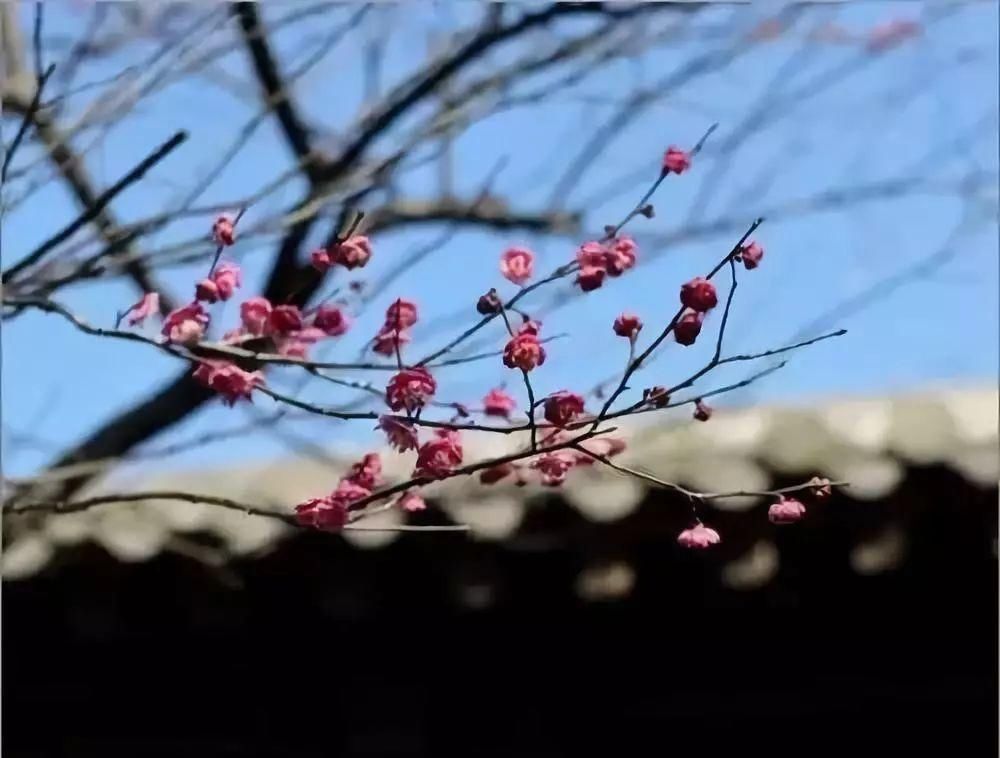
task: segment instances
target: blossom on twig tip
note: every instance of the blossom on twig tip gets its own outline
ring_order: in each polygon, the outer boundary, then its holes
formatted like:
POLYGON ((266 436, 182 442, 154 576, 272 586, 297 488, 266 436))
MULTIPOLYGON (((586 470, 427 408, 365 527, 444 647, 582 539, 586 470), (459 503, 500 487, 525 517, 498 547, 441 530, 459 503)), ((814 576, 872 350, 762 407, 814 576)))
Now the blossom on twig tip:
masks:
POLYGON ((804 505, 799 501, 794 499, 781 496, 778 501, 770 506, 768 510, 768 518, 772 523, 780 525, 785 525, 798 522, 805 516, 806 510, 804 505))
POLYGON ((691 157, 689 153, 671 144, 664 154, 662 164, 662 172, 664 175, 672 173, 680 175, 689 169, 691 164, 691 157))
POLYGON ((613 331, 619 336, 628 338, 630 340, 634 341, 642 328, 643 323, 637 315, 630 313, 622 312, 615 320, 613 324, 613 331))
POLYGON ((367 264, 372 255, 372 248, 370 240, 364 235, 356 235, 348 238, 327 248, 320 248, 313 250, 310 256, 312 266, 321 273, 338 264, 350 270, 363 267, 367 264))
POLYGON ((519 332, 508 341, 504 348, 503 363, 509 368, 517 368, 527 372, 545 363, 546 353, 538 338, 538 326, 535 322, 529 321, 522 326, 519 332))
POLYGON ((720 543, 721 539, 719 534, 716 530, 706 527, 703 524, 699 523, 694 526, 681 532, 678 536, 677 541, 680 546, 691 549, 705 549, 720 543))
POLYGON ((385 316, 385 323, 386 327, 402 329, 406 329, 417 323, 418 319, 418 312, 417 305, 413 302, 409 300, 401 298, 397 298, 387 309, 385 316))

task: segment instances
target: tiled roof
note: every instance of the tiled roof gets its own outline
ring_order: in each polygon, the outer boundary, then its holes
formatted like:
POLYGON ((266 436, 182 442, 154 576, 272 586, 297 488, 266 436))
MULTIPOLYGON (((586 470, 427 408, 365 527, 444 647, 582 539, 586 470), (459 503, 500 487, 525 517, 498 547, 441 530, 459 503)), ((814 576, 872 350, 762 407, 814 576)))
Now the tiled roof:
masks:
MULTIPOLYGON (((996 487, 1000 470, 998 446, 998 390, 992 388, 931 391, 896 396, 826 401, 804 406, 767 406, 717 411, 709 423, 691 422, 688 409, 633 418, 619 429, 630 445, 619 461, 691 488, 714 491, 767 489, 773 477, 819 471, 833 479, 849 481, 849 496, 858 500, 881 500, 897 488, 908 466, 938 464, 954 469, 979 488, 996 487)), ((150 501, 106 506, 79 513, 37 518, 11 517, 5 524, 6 543, 1 560, 4 578, 26 577, 43 568, 60 548, 92 540, 123 561, 142 561, 159 553, 176 534, 207 533, 216 538, 230 556, 250 555, 270 548, 294 530, 283 523, 210 506, 178 502, 150 501)), ((300 458, 272 460, 259 465, 151 474, 127 483, 103 484, 90 491, 178 490, 225 497, 288 512, 297 501, 329 491, 351 460, 346 455, 338 466, 300 458)), ((425 491, 453 520, 471 525, 476 540, 503 540, 515 533, 540 486, 482 485, 473 477, 433 484, 425 491)), ((594 522, 613 522, 635 511, 647 492, 647 484, 598 465, 574 472, 559 493, 566 503, 594 522)), ((775 562, 772 546, 762 543, 726 568, 731 585, 751 581, 775 562)), ((467 461, 509 450, 521 441, 498 435, 468 433, 465 443, 467 461)), ((596 595, 628 582, 628 567, 613 566, 580 577, 581 591, 596 595)), ((878 538, 886 544, 859 547, 855 569, 874 570, 893 553, 892 530, 878 538)), ((342 536, 359 548, 378 548, 399 538, 392 531, 354 531, 342 536)), ((412 466, 412 456, 384 455, 385 475, 390 480, 406 476, 412 466)), ((753 508, 756 497, 713 501, 713 507, 729 510, 753 508)), ((374 525, 397 523, 401 515, 391 511, 365 522, 374 525)))

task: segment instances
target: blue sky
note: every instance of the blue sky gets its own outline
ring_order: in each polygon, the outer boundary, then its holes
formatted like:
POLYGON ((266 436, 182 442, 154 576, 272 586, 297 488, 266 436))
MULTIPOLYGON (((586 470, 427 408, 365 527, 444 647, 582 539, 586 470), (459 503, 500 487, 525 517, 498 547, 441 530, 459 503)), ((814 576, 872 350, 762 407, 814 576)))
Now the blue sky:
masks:
MULTIPOLYGON (((627 351, 610 326, 621 309, 642 315, 648 340, 676 309, 678 284, 711 268, 759 213, 772 217, 755 235, 768 249, 762 268, 741 275, 726 352, 756 351, 783 345, 818 317, 879 284, 862 307, 808 332, 847 327, 849 335, 798 353, 782 371, 717 403, 808 402, 822 396, 895 392, 931 386, 996 382, 998 359, 998 263, 995 178, 997 167, 997 5, 984 1, 930 24, 922 37, 881 56, 864 56, 855 46, 818 46, 789 69, 781 68, 802 44, 802 27, 743 56, 738 63, 681 88, 641 113, 613 140, 562 204, 583 212, 588 235, 573 239, 465 230, 416 266, 359 319, 352 334, 315 353, 326 360, 354 360, 393 296, 409 297, 420 303, 422 316, 410 354, 417 358, 472 322, 476 296, 493 285, 509 296, 517 290, 498 275, 497 256, 510 243, 535 248, 541 272, 568 260, 577 244, 623 216, 654 178, 667 144, 691 145, 714 120, 721 125, 689 174, 666 181, 655 198, 656 219, 637 219, 629 228, 640 244, 640 265, 628 275, 543 317, 545 334, 569 333, 550 347, 550 360, 534 374, 536 391, 584 390, 623 367, 627 351), (772 122, 740 147, 716 191, 695 210, 695 198, 757 96, 780 71, 786 106, 763 115, 772 122), (795 212, 799 201, 902 177, 919 177, 922 191, 817 212, 795 212), (888 283, 946 245, 954 252, 931 270, 895 288, 888 283), (672 232, 722 219, 732 225, 721 233, 661 244, 672 232), (858 67, 842 84, 813 93, 812 84, 839 66, 858 67), (976 171, 981 179, 975 203, 957 198, 956 182, 976 171)), ((5 325, 3 335, 3 418, 7 475, 26 475, 122 407, 144 397, 176 374, 181 364, 149 347, 84 336, 55 316, 31 313, 5 325), (9 431, 27 432, 52 445, 42 450, 9 443, 9 431)), ((715 41, 682 42, 636 61, 617 63, 579 88, 485 120, 455 144, 456 194, 473 197, 501 158, 507 160, 494 185, 518 209, 532 210, 547 202, 555 179, 615 107, 597 101, 652 84, 715 41)), ((218 156, 254 111, 248 103, 198 77, 190 77, 142 104, 88 153, 88 169, 106 187, 179 127, 190 131, 189 141, 112 205, 119 219, 134 221, 173 205, 218 156)), ((307 122, 335 128, 346 125, 364 96, 357 63, 361 42, 349 39, 295 88, 307 122)), ((3 219, 3 258, 7 266, 77 214, 64 187, 51 181, 3 219)), ((197 204, 231 203, 288 167, 288 150, 268 121, 197 204)), ((419 63, 426 35, 470 14, 470 6, 435 8, 427 3, 397 14, 388 38, 385 80, 394 82, 419 63)), ((520 378, 496 360, 440 372, 440 397, 474 404, 487 389, 505 381, 516 395, 520 378)), ((263 433, 244 436, 162 460, 157 465, 184 466, 267 457, 286 450, 286 441, 263 433)), ((131 284, 119 281, 61 291, 59 299, 94 324, 110 326, 116 310, 137 299, 131 284)), ((712 346, 707 339, 687 350, 670 343, 639 376, 634 385, 669 384, 704 364, 712 346)), ((442 232, 427 227, 377 237, 373 262, 362 273, 371 282, 442 232)), ((350 424, 323 419, 288 425, 289 431, 322 447, 372 444, 376 438, 368 423, 350 424)), ((212 430, 245 424, 254 411, 215 404, 150 443, 158 448, 212 430)), ((838 23, 858 34, 892 18, 921 18, 920 4, 866 3, 835 11, 838 23)), ((276 46, 286 69, 294 68, 331 23, 278 35, 276 46)), ((233 251, 245 270, 244 297, 257 292, 267 268, 269 247, 245 243, 233 251)), ((186 219, 142 240, 150 252, 205 232, 213 219, 186 219)), ((204 261, 164 271, 160 277, 174 297, 185 297, 212 255, 206 244, 204 261)), ((148 40, 85 72, 78 82, 100 79, 151 53, 148 40)), ((54 37, 81 23, 74 4, 48 4, 45 29, 54 37)), ((304 188, 293 183, 247 213, 246 224, 293 204, 304 188)), ((400 189, 418 199, 436 192, 436 173, 429 169, 410 172, 400 189)), ((719 8, 707 21, 753 28, 760 10, 719 8)), ((350 392, 312 381, 301 396, 331 406, 351 398, 350 392)), ((220 70, 246 72, 244 53, 238 49, 216 61, 220 70)), ((238 315, 234 302, 213 309, 213 322, 229 329, 238 315)), ((482 331, 484 349, 501 348, 505 338, 499 323, 482 331)), ((705 390, 747 374, 746 365, 705 379, 705 390)), ((293 387, 291 372, 269 376, 277 387, 293 387)), ((287 12, 288 4, 267 4, 270 19, 287 12)), ((563 285, 527 303, 541 308, 563 285)), ((273 402, 260 397, 254 410, 272 412, 273 402)), ((25 148, 15 166, 38 158, 25 148)), ((706 326, 713 335, 719 313, 706 326)), ((392 136, 377 149, 392 149, 392 136)))

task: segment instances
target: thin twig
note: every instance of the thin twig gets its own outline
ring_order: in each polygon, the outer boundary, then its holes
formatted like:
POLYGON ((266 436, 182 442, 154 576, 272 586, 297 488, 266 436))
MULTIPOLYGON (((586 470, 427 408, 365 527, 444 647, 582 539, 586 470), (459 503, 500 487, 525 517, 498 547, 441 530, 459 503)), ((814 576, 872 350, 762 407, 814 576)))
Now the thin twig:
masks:
MULTIPOLYGON (((629 379, 658 346, 662 343, 673 330, 686 309, 682 305, 661 332, 653 341, 629 366, 618 385, 604 403, 600 412, 594 422, 595 427, 608 416, 610 409, 615 401, 627 387, 629 379)), ((737 254, 743 244, 762 222, 764 218, 758 218, 754 222, 722 260, 711 270, 705 278, 711 280, 719 270, 737 254)))
POLYGON ((35 75, 37 81, 41 81, 43 74, 44 67, 43 62, 42 36, 44 20, 44 2, 36 2, 33 29, 33 44, 35 75))
POLYGON ((32 100, 23 116, 20 126, 10 146, 6 151, 0 173, 0 183, 5 183, 10 165, 29 127, 33 122, 35 116, 39 109, 44 86, 55 70, 55 64, 51 64, 38 79, 32 100))
MULTIPOLYGON (((578 264, 574 261, 557 268, 548 276, 523 288, 506 303, 502 305, 500 312, 513 309, 519 301, 532 292, 547 284, 560 279, 577 270, 578 264)), ((418 366, 425 365, 452 350, 477 332, 496 317, 496 313, 485 316, 477 323, 470 327, 443 347, 427 356, 417 363, 418 366)), ((615 238, 630 220, 639 215, 641 210, 665 178, 662 172, 636 204, 617 225, 609 229, 601 241, 605 242, 615 238)), ((712 125, 695 147, 699 148, 718 125, 712 125)))
MULTIPOLYGON (((709 500, 751 496, 758 497, 777 497, 784 494, 799 492, 816 487, 813 483, 805 483, 772 490, 740 490, 718 493, 693 491, 675 483, 661 479, 638 469, 627 467, 612 461, 605 456, 594 452, 581 445, 574 445, 574 448, 614 470, 632 476, 660 487, 678 492, 693 500, 705 501, 709 500)), ((847 487, 849 483, 845 481, 829 482, 829 486, 847 487)))

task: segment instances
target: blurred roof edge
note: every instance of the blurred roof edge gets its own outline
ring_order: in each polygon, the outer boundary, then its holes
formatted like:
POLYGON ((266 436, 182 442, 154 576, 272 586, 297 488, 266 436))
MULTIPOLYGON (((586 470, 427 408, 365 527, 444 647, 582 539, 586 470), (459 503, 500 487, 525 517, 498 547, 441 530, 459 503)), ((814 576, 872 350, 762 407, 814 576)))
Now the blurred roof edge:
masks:
MULTIPOLYGON (((884 396, 858 396, 741 408, 720 408, 707 424, 690 420, 690 407, 664 412, 671 423, 652 423, 649 417, 621 426, 621 434, 629 443, 621 461, 683 485, 704 490, 764 489, 776 477, 818 472, 850 483, 849 496, 861 500, 879 500, 891 494, 913 466, 945 465, 979 488, 996 488, 1000 469, 998 438, 1000 393, 996 387, 979 386, 936 388, 884 396)), ((61 547, 94 540, 122 561, 141 561, 155 556, 178 535, 210 532, 230 555, 249 555, 269 549, 293 530, 280 522, 204 505, 162 501, 142 501, 56 516, 8 518, 4 526, 6 542, 0 564, 4 578, 24 578, 42 569, 61 547)), ((208 469, 160 472, 114 483, 115 491, 166 489, 214 495, 286 510, 306 498, 331 490, 350 461, 333 455, 332 462, 290 458, 208 469)), ((501 540, 517 531, 529 500, 543 490, 536 485, 483 487, 473 476, 430 485, 425 493, 453 518, 469 523, 478 539, 501 540)), ((637 509, 647 490, 645 483, 598 466, 576 471, 556 494, 593 522, 616 521, 637 509)), ((466 460, 502 452, 518 440, 483 433, 467 435, 466 460)), ((359 547, 380 547, 398 538, 394 532, 351 532, 343 537, 359 547)), ((396 481, 408 475, 413 455, 385 454, 385 478, 396 481)), ((714 503, 722 510, 751 509, 760 499, 738 498, 714 503)), ((87 495, 110 488, 107 482, 91 489, 87 495)), ((394 513, 382 517, 392 522, 400 518, 394 513)))

